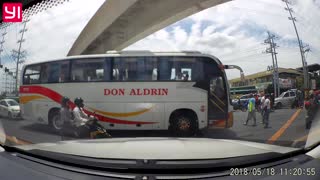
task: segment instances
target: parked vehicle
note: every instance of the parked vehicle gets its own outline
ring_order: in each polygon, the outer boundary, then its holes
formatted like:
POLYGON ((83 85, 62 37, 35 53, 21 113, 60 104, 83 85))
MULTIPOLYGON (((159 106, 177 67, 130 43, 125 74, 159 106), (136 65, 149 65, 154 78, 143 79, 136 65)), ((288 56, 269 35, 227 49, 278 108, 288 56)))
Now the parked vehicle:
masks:
POLYGON ((20 117, 20 108, 19 103, 12 99, 3 99, 1 100, 0 101, 0 116, 8 117, 10 119, 16 118, 20 117))
POLYGON ((291 105, 293 102, 296 96, 296 93, 293 91, 289 90, 289 91, 284 92, 277 98, 275 98, 275 102, 274 103, 276 108, 278 109, 283 107, 287 107, 291 106, 291 105))

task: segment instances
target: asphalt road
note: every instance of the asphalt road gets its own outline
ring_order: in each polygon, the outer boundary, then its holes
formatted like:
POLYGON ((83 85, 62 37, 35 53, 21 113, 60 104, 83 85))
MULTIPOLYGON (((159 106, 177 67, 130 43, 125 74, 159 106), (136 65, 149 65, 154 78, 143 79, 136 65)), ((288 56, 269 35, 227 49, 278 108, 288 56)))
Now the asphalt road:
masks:
MULTIPOLYGON (((218 139, 236 139, 267 143, 285 146, 304 147, 308 132, 305 128, 305 110, 297 109, 279 109, 271 113, 269 122, 270 128, 265 129, 261 123, 262 118, 259 113, 256 114, 257 120, 257 126, 252 126, 253 120, 249 121, 248 126, 242 125, 247 116, 247 112, 238 111, 234 112, 234 124, 232 128, 226 129, 218 129, 204 130, 200 136, 201 137, 206 137, 218 139)), ((50 142, 54 142, 62 140, 62 138, 50 129, 50 127, 44 124, 33 124, 25 120, 20 119, 10 120, 6 118, 0 118, 0 120, 7 136, 7 141, 11 141, 16 138, 22 140, 27 143, 30 142, 35 143, 50 142)), ((110 131, 110 134, 114 137, 141 137, 168 136, 169 134, 165 131, 110 131)))

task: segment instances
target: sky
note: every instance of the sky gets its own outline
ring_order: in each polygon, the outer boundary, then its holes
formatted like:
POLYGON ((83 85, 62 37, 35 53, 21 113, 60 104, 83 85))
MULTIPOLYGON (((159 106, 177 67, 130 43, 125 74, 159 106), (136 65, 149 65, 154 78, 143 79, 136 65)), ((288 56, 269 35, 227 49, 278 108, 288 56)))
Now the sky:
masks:
MULTIPOLYGON (((233 64, 241 66, 246 75, 266 70, 268 65, 272 65, 272 59, 270 54, 263 53, 268 45, 262 43, 267 37, 267 31, 269 31, 277 36, 276 42, 279 47, 277 49, 279 67, 291 68, 302 67, 301 59, 295 32, 291 21, 288 20, 288 11, 284 10, 285 4, 280 0, 234 0, 205 10, 188 17, 150 35, 126 48, 126 50, 178 51, 181 50, 196 50, 216 56, 225 64, 233 64)), ((26 51, 26 62, 36 62, 58 58, 65 57, 75 40, 87 23, 104 1, 104 0, 71 0, 62 5, 54 7, 45 11, 32 16, 30 20, 27 24, 27 30, 25 34, 25 41, 22 45, 22 49, 26 51)), ((296 18, 298 31, 302 40, 305 44, 309 44, 311 51, 307 55, 307 64, 320 63, 320 25, 319 21, 320 17, 320 0, 291 0, 292 7, 296 18)), ((19 31, 22 29, 22 24, 15 24, 5 30, 8 32, 5 38, 4 50, 1 55, 2 63, 9 68, 15 68, 13 58, 10 56, 11 50, 19 48, 17 42, 20 37, 19 31)), ((239 77, 239 72, 236 70, 227 70, 227 77, 230 79, 239 77)), ((0 78, 0 84, 4 84, 4 79, 0 78)), ((4 77, 2 73, 0 77, 4 77)), ((2 35, 3 29, 0 32, 2 35)))

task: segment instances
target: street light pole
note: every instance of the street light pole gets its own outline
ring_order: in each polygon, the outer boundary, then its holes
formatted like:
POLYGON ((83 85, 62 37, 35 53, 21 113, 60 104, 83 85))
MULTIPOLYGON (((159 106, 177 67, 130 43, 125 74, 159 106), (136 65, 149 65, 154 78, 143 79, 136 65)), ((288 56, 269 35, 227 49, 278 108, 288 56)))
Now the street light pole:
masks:
POLYGON ((304 88, 307 89, 308 89, 309 85, 308 87, 308 74, 306 65, 304 57, 302 41, 301 41, 298 33, 297 28, 295 23, 296 19, 297 18, 293 17, 292 12, 293 11, 292 8, 289 7, 289 3, 288 0, 283 0, 281 1, 285 2, 286 6, 285 10, 287 10, 288 11, 290 15, 289 20, 293 20, 292 21, 295 31, 299 45, 299 46, 301 57, 303 69, 304 79, 304 88))

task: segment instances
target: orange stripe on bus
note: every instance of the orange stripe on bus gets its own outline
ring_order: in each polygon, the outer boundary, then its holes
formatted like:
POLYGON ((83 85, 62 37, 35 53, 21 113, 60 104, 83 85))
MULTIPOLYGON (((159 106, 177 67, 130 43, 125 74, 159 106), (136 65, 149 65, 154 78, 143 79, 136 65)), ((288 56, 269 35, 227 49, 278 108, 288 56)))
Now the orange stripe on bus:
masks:
POLYGON ((45 97, 37 95, 32 95, 30 96, 21 96, 19 99, 19 100, 21 104, 25 104, 31 101, 38 99, 44 99, 45 97))
POLYGON ((107 116, 118 117, 125 117, 136 116, 142 114, 151 110, 153 108, 151 107, 152 108, 141 109, 143 110, 132 112, 122 113, 112 112, 108 112, 99 110, 94 108, 89 108, 92 110, 97 113, 107 116))

